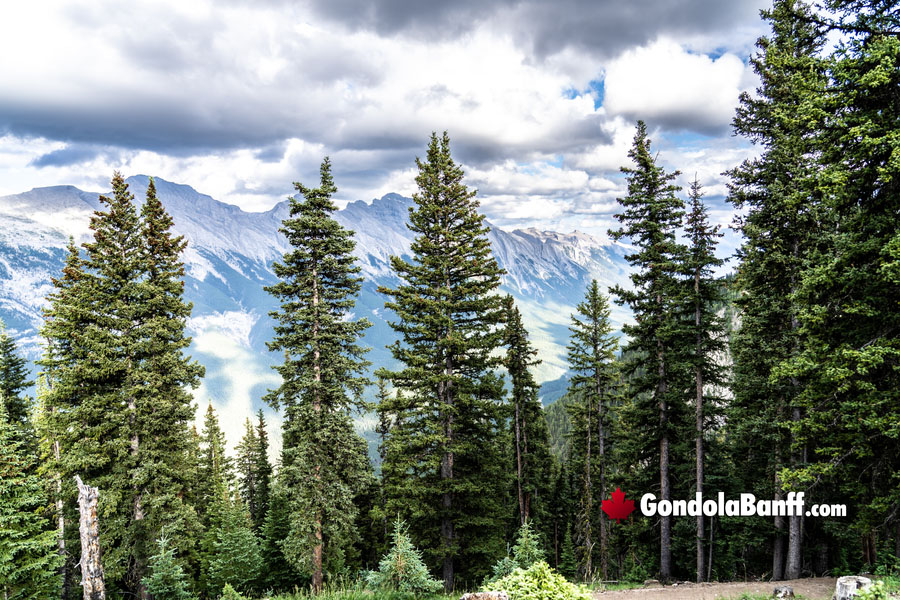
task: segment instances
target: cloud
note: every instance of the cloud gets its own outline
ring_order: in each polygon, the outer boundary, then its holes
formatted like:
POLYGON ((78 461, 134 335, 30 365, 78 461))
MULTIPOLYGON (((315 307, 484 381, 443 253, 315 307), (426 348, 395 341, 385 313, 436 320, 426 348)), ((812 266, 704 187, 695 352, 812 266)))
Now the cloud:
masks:
POLYGON ((660 125, 672 130, 688 130, 713 134, 727 131, 733 117, 739 94, 751 80, 747 75, 749 68, 734 54, 725 54, 715 59, 704 55, 691 53, 679 44, 669 39, 660 39, 649 45, 629 50, 612 62, 606 70, 604 106, 611 115, 622 116, 628 119, 644 119, 652 125, 660 125))
MULTIPOLYGON (((627 3, 610 0, 562 0, 552 3, 535 0, 496 0, 488 2, 472 0, 450 3, 407 0, 389 0, 378 2, 362 0, 312 0, 311 5, 316 13, 352 30, 372 30, 384 36, 404 36, 422 39, 456 39, 469 35, 482 23, 489 23, 493 29, 510 35, 538 61, 572 48, 604 57, 615 56, 630 46, 644 44, 662 35, 683 36, 733 29, 735 22, 753 21, 766 3, 755 0, 738 0, 727 2, 712 0, 688 0, 680 2, 667 2, 663 0, 641 0, 627 3)), ((755 39, 758 28, 743 33, 751 39, 755 39)))

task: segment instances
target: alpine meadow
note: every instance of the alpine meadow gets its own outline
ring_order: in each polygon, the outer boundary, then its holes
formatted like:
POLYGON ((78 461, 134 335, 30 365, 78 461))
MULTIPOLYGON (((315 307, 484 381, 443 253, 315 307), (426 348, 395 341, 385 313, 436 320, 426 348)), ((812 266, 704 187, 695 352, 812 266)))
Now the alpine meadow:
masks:
MULTIPOLYGON (((364 126, 323 110, 332 138, 360 134, 342 150, 325 143, 301 143, 303 159, 287 159, 291 144, 235 155, 312 174, 276 209, 254 216, 157 178, 126 178, 118 167, 102 196, 56 186, 0 199, 0 428, 0 591, 3 600, 373 599, 589 600, 610 591, 650 585, 702 598, 703 583, 788 581, 866 575, 859 598, 887 598, 900 591, 900 3, 888 0, 776 0, 761 12, 763 31, 745 64, 756 88, 736 92, 729 132, 749 149, 736 159, 724 149, 722 181, 694 171, 690 152, 670 143, 691 127, 669 134, 651 108, 627 112, 627 137, 615 151, 616 174, 567 180, 565 186, 602 189, 587 209, 569 195, 562 204, 587 222, 610 206, 602 244, 587 234, 539 231, 523 211, 559 217, 545 200, 525 201, 516 187, 578 161, 535 149, 547 164, 507 177, 480 165, 492 159, 491 128, 457 135, 454 124, 431 120, 415 154, 385 143, 412 196, 346 204, 340 192, 375 172, 364 126), (71 227, 64 243, 27 254, 23 238, 39 219, 71 227), (747 494, 755 496, 755 516, 719 508, 747 494), (243 344, 238 352, 200 326, 212 321, 243 344), (92 208, 80 228, 74 205, 92 208), (53 265, 49 281, 39 281, 41 265, 53 265), (239 254, 256 242, 269 252, 239 254), (782 511, 801 497, 804 511, 782 511), (502 228, 517 218, 529 228, 502 228), (243 403, 223 400, 238 390, 243 403)), ((442 10, 399 18, 385 2, 370 10, 348 4, 319 10, 347 22, 347 40, 385 34, 450 45, 455 16, 438 33, 423 20, 450 18, 442 10)), ((434 85, 415 99, 479 111, 477 100, 434 85)), ((213 148, 202 127, 227 117, 204 115, 175 125, 213 148)), ((257 106, 250 138, 282 116, 257 106)), ((334 94, 335 105, 369 92, 345 81, 334 94)), ((535 65, 562 61, 548 36, 535 65)), ((616 90, 591 87, 594 101, 614 108, 616 90)), ((154 152, 171 131, 161 126, 142 142, 154 152)), ((88 141, 96 162, 113 152, 105 141, 88 141)), ((476 6, 450 11, 462 20, 485 18, 476 6)), ((0 143, 19 134, 0 121, 0 143)), ((351 69, 335 60, 314 69, 351 69)), ((563 137, 595 135, 569 128, 563 137)), ((353 76, 377 82, 381 72, 353 76)), ((220 171, 243 168, 223 160, 220 171)))

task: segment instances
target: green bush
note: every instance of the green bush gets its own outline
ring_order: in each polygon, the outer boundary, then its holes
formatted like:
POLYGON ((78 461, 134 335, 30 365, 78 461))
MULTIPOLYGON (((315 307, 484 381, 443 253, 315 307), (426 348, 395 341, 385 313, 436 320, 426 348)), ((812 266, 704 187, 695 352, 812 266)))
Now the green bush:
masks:
POLYGON ((246 600, 246 598, 239 593, 229 584, 225 584, 220 597, 220 600, 246 600))
POLYGON ((855 597, 858 600, 885 600, 889 597, 884 582, 879 580, 874 582, 868 587, 858 591, 855 597))
POLYGON ((366 577, 367 586, 377 590, 390 590, 413 594, 417 596, 435 594, 442 588, 442 582, 431 578, 418 550, 412 544, 404 523, 398 518, 395 524, 392 547, 379 563, 379 569, 368 573, 366 577))
POLYGON ((482 591, 504 591, 508 593, 511 600, 591 600, 592 596, 589 590, 583 586, 573 584, 551 569, 547 563, 540 560, 527 569, 518 568, 512 574, 486 585, 482 591))

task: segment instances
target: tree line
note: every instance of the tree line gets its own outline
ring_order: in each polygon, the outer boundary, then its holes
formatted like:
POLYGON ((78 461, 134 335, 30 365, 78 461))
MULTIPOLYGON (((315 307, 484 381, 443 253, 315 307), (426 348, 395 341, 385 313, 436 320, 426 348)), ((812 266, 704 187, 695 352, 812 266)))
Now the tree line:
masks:
POLYGON ((0 334, 0 587, 7 598, 79 598, 76 475, 99 490, 100 545, 108 593, 148 598, 217 597, 226 589, 254 592, 308 587, 319 593, 328 580, 375 567, 399 536, 401 520, 445 590, 472 588, 516 562, 508 547, 522 529, 561 574, 582 580, 786 578, 863 568, 895 568, 900 551, 898 464, 900 288, 900 172, 900 51, 896 11, 875 0, 829 0, 826 19, 799 0, 778 0, 764 15, 772 29, 751 61, 761 83, 755 94, 742 94, 733 129, 759 147, 759 154, 730 171, 728 200, 737 210, 742 243, 734 276, 718 278, 717 238, 696 176, 686 193, 676 184, 680 173, 660 167, 645 124, 638 121, 611 238, 629 242, 630 285, 604 290, 593 280, 571 318, 568 360, 572 375, 568 395, 545 411, 532 370, 539 360, 514 300, 498 291, 504 272, 493 257, 477 199, 451 155, 449 137, 433 135, 418 170, 408 226, 415 235, 409 258, 391 257, 396 285, 380 288, 397 339, 390 347, 394 362, 371 371, 361 339, 369 323, 352 312, 362 284, 352 234, 334 220, 336 186, 326 157, 315 189, 298 183, 280 230, 291 247, 272 267, 279 282, 265 289, 279 301, 270 350, 281 355, 280 382, 263 400, 282 415, 283 450, 272 465, 264 414, 245 422, 245 433, 232 456, 211 404, 199 433, 193 426, 193 395, 204 369, 186 353, 191 305, 183 300, 185 240, 176 235, 152 183, 139 207, 118 172, 91 221, 92 240, 79 247, 70 241, 64 267, 47 299, 36 401, 26 398, 28 372, 9 335, 0 334), (802 490, 810 502, 847 503, 847 519, 637 516, 615 523, 601 509, 615 488, 668 500, 718 492, 778 500, 802 490), (371 409, 377 416, 379 471, 375 470, 352 418, 371 409), (611 301, 627 307, 634 317, 618 337, 610 320, 611 301), (379 403, 369 406, 362 393, 375 384, 379 403), (844 35, 836 48, 825 45, 830 30, 844 35))

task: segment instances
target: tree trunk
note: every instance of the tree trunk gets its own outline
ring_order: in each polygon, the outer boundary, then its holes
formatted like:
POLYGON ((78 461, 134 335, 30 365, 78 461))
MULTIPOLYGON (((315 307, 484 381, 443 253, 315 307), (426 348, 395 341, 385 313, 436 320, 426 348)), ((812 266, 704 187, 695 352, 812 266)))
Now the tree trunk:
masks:
MULTIPOLYGON (((597 396, 598 430, 598 455, 600 466, 600 471, 599 494, 601 501, 606 498, 605 464, 605 436, 603 424, 603 395, 601 394, 602 388, 602 374, 599 369, 595 371, 595 392, 597 396)), ((602 580, 608 580, 608 521, 601 518, 599 522, 600 530, 600 548, 601 570, 602 580)), ((594 352, 595 357, 600 354, 600 350, 595 345, 594 352)))
MULTIPOLYGON (((314 594, 319 594, 323 589, 323 520, 321 514, 317 514, 315 521, 314 532, 315 543, 313 549, 312 564, 313 570, 311 583, 314 594)), ((313 325, 313 337, 314 341, 313 354, 313 363, 314 379, 317 384, 321 382, 320 350, 318 344, 319 321, 317 312, 313 325)), ((317 268, 312 268, 312 302, 315 312, 319 303, 317 268)), ((322 407, 318 384, 314 395, 313 408, 316 413, 321 413, 322 407)), ((314 471, 314 476, 317 483, 321 481, 321 464, 316 464, 314 471)))
MULTIPOLYGON (((696 386, 695 409, 696 493, 700 495, 702 505, 702 498, 704 483, 704 442, 703 438, 704 424, 703 371, 698 363, 695 367, 695 382, 696 386)), ((704 540, 704 518, 702 511, 696 518, 696 562, 697 566, 696 579, 698 583, 704 581, 703 572, 705 563, 704 540)), ((696 359, 700 360, 703 348, 703 335, 701 329, 701 308, 699 296, 700 271, 696 269, 694 280, 695 306, 696 348, 696 359)))
MULTIPOLYGON (((669 468, 670 459, 669 454, 668 421, 667 403, 665 397, 667 388, 666 379, 665 359, 662 341, 658 339, 657 344, 658 374, 659 380, 657 387, 657 396, 661 434, 660 443, 660 500, 671 500, 669 468)), ((660 579, 664 582, 671 580, 672 576, 671 541, 671 516, 660 516, 660 579)))
MULTIPOLYGON (((774 516, 775 536, 773 546, 773 556, 772 581, 779 581, 784 579, 785 561, 785 539, 784 535, 785 525, 785 516, 774 516)), ((776 444, 775 455, 774 496, 774 501, 777 503, 784 500, 784 494, 778 470, 780 467, 782 458, 780 449, 776 444)))
POLYGON ((514 423, 517 476, 517 487, 520 521, 520 525, 524 524, 527 518, 523 487, 523 467, 521 447, 520 414, 520 406, 517 398, 514 402, 514 423))
POLYGON ((588 581, 593 577, 592 554, 592 537, 591 524, 592 502, 592 477, 591 473, 592 451, 591 445, 592 431, 590 419, 591 409, 589 405, 586 411, 587 424, 586 429, 586 450, 584 480, 585 492, 583 521, 584 549, 584 580, 588 581))
MULTIPOLYGON (((451 449, 454 437, 454 420, 452 414, 448 411, 445 418, 445 451, 441 461, 441 479, 444 484, 444 492, 442 498, 442 506, 444 513, 441 524, 441 532, 444 549, 443 566, 442 570, 445 592, 450 593, 454 588, 454 567, 453 546, 455 538, 455 528, 451 513, 453 506, 453 497, 449 487, 450 483, 453 479, 454 454, 451 449)), ((450 378, 453 370, 452 362, 450 357, 445 357, 445 370, 448 380, 439 384, 439 395, 443 395, 443 400, 446 406, 452 405, 453 401, 450 378)))
MULTIPOLYGON (((794 515, 788 516, 788 542, 787 559, 785 569, 785 577, 788 579, 796 579, 800 577, 802 556, 801 552, 802 540, 802 515, 794 515)), ((792 411, 792 420, 795 422, 800 420, 800 409, 795 407, 792 411)))
MULTIPOLYGON (((54 475, 56 494, 57 540, 57 551, 61 558, 60 566, 58 571, 60 575, 62 585, 60 597, 61 600, 67 600, 69 596, 68 573, 68 563, 66 551, 65 534, 65 524, 64 505, 62 497, 62 483, 60 473, 54 475)), ((54 439, 53 446, 54 457, 57 465, 59 464, 61 454, 59 441, 54 439)))
POLYGON ((707 581, 711 580, 711 574, 713 562, 713 556, 714 526, 715 516, 710 517, 709 547, 707 573, 706 577, 707 581))
POLYGON ((78 500, 80 515, 81 566, 82 574, 83 600, 105 600, 105 589, 104 578, 99 541, 99 528, 97 514, 97 507, 99 492, 97 488, 86 486, 77 474, 75 478, 78 489, 78 500))
MULTIPOLYGON (((136 462, 140 446, 140 439, 136 429, 136 399, 131 395, 128 400, 129 424, 132 431, 130 438, 130 454, 136 462)), ((144 557, 136 554, 134 557, 134 584, 136 587, 139 600, 149 600, 149 593, 144 585, 142 581, 145 568, 144 557)), ((133 517, 135 524, 135 529, 140 529, 140 525, 145 516, 142 504, 143 491, 136 486, 133 486, 133 517)))

